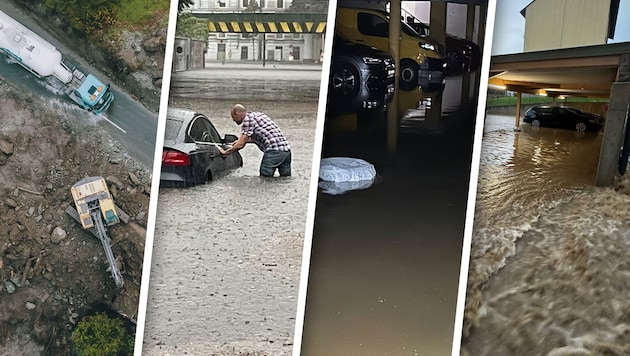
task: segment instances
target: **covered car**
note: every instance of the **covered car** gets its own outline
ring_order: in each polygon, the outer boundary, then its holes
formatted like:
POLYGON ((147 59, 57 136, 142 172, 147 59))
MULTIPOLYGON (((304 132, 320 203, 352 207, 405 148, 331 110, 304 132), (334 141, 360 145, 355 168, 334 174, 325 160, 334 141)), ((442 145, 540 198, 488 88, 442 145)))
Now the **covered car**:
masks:
POLYGON ((205 115, 190 110, 175 108, 169 108, 167 112, 161 171, 161 182, 178 183, 185 186, 205 183, 236 168, 241 167, 243 163, 240 153, 236 152, 226 155, 221 155, 216 146, 221 146, 226 150, 232 142, 237 141, 237 136, 228 133, 222 138, 214 126, 205 115))

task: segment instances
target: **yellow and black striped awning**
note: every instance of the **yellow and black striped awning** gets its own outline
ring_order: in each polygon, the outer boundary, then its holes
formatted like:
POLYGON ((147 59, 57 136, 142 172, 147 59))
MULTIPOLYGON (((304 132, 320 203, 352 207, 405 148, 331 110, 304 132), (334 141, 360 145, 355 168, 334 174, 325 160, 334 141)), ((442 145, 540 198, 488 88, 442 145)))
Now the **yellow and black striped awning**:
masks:
POLYGON ((236 33, 319 33, 325 33, 326 22, 314 22, 305 21, 303 22, 291 21, 249 22, 245 21, 209 21, 208 26, 209 32, 236 33))

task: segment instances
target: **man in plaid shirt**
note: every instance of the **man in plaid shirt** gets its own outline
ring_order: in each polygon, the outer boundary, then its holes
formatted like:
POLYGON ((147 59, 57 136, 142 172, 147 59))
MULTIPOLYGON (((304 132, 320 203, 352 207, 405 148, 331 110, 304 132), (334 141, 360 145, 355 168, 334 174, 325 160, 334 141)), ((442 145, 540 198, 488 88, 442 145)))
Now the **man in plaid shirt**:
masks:
POLYGON ((272 119, 264 113, 256 112, 248 112, 242 104, 236 104, 231 111, 231 115, 234 122, 241 126, 241 134, 238 140, 233 143, 231 147, 226 150, 218 147, 220 154, 228 154, 242 149, 248 143, 253 141, 263 153, 263 157, 260 166, 260 176, 273 177, 276 169, 278 170, 280 176, 291 176, 291 153, 288 141, 280 129, 272 119))

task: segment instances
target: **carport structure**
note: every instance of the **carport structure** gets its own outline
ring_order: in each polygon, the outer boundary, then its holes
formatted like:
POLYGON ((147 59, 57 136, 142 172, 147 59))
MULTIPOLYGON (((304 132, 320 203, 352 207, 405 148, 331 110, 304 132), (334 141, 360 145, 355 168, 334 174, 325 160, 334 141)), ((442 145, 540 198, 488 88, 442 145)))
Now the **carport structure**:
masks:
POLYGON ((516 130, 520 124, 521 98, 522 93, 545 95, 553 98, 554 105, 556 98, 569 96, 595 98, 609 98, 609 102, 597 176, 597 185, 607 186, 612 184, 619 159, 619 154, 622 144, 630 99, 630 43, 610 44, 493 56, 490 63, 489 86, 517 92, 516 119, 516 130))

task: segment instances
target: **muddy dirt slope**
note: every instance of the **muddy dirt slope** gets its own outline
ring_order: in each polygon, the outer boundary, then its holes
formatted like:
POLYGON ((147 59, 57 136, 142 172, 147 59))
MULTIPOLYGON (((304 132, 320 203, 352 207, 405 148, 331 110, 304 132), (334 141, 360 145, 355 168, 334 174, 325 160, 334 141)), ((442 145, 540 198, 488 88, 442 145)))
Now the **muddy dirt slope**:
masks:
POLYGON ((110 308, 132 319, 136 317, 139 295, 149 197, 150 174, 126 156, 124 151, 103 134, 97 116, 85 115, 91 119, 66 118, 52 107, 39 101, 0 79, 0 346, 1 354, 72 354, 69 336, 79 319, 96 308, 110 308), (128 224, 119 224, 108 228, 114 253, 122 270, 125 284, 121 289, 117 289, 108 271, 108 262, 100 241, 85 231, 65 213, 66 206, 72 203, 70 189, 73 184, 88 176, 105 176, 116 203, 132 217, 128 224))

